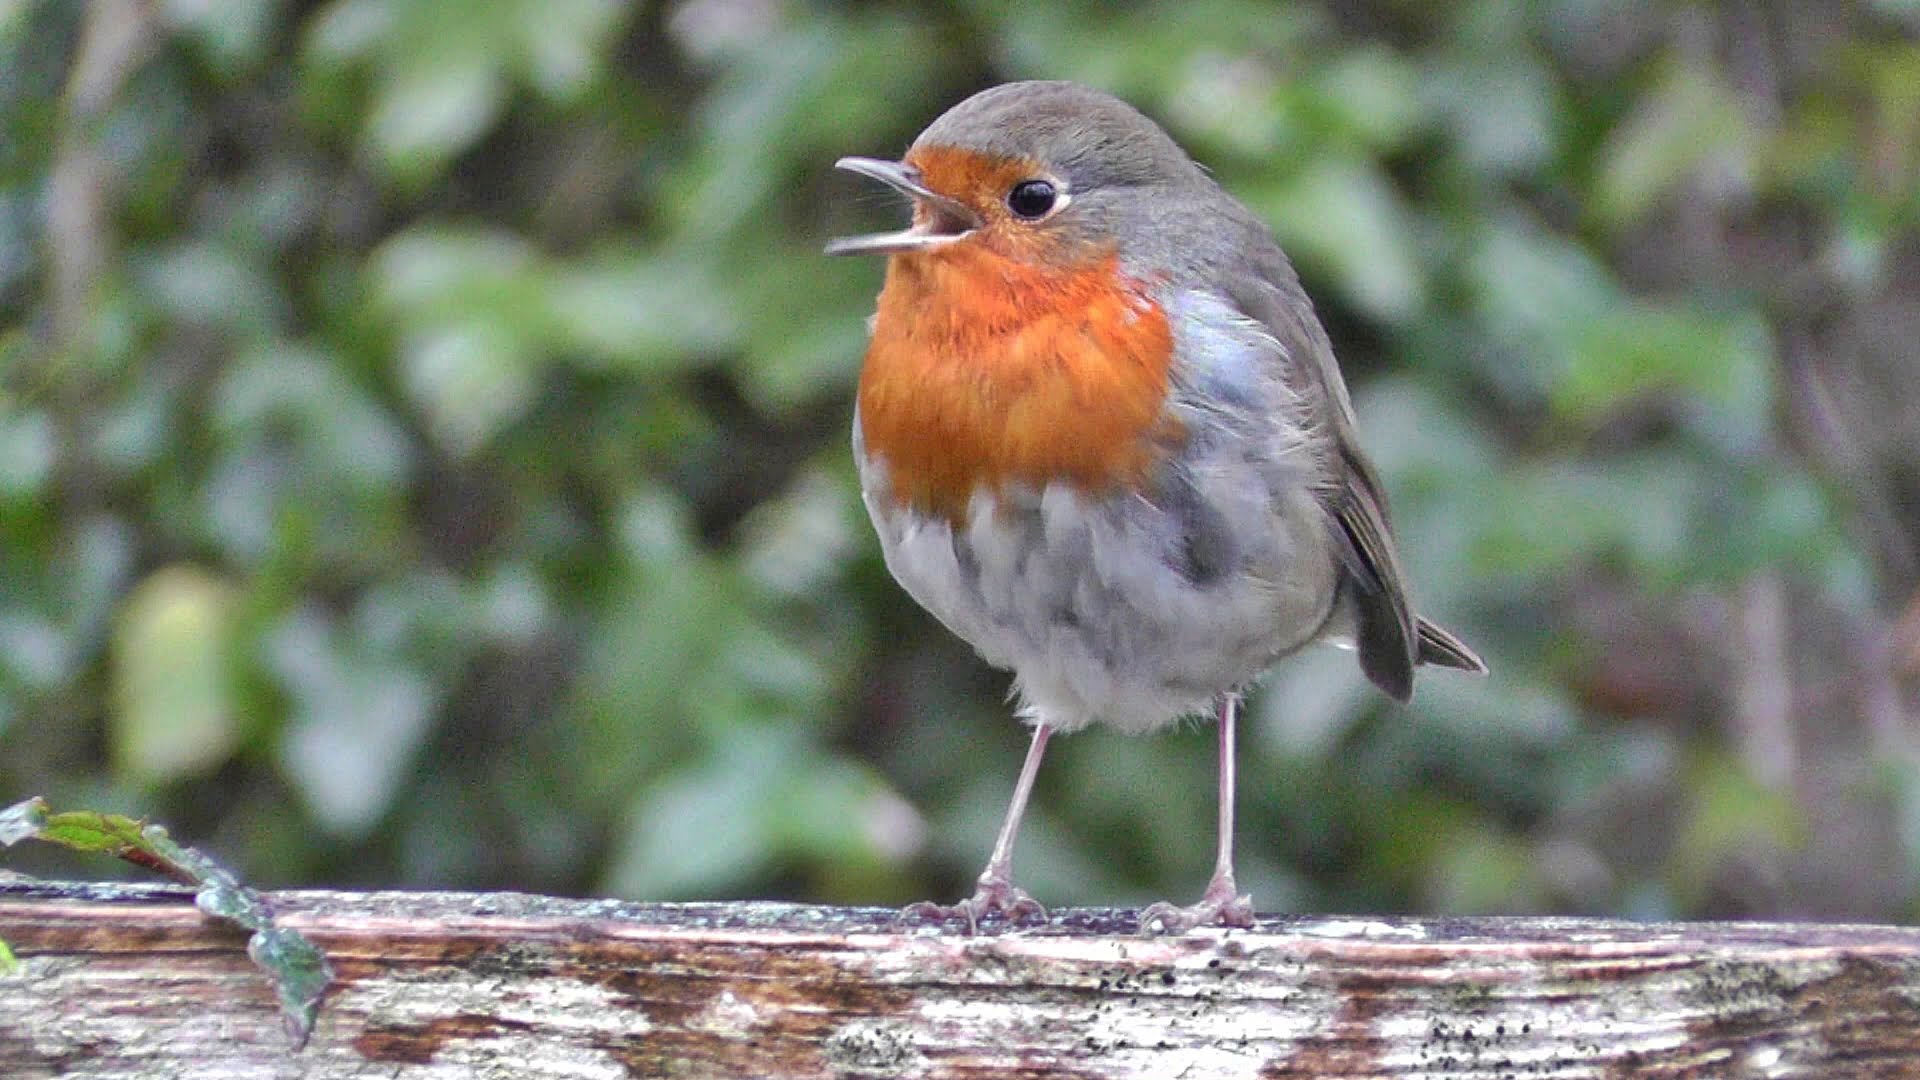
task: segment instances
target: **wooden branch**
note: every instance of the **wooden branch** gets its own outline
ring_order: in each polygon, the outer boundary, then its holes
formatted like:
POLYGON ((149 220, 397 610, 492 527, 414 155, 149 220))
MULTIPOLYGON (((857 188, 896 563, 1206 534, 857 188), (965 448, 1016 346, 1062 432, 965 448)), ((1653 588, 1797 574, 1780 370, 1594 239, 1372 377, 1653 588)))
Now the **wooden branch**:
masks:
POLYGON ((308 1047, 291 1052, 270 986, 242 952, 242 936, 203 917, 179 888, 0 883, 0 936, 19 954, 20 970, 0 979, 0 1077, 231 1078, 802 1078, 1011 1078, 1560 1077, 1920 1077, 1920 931, 1881 927, 1756 924, 1647 924, 1565 919, 1265 918, 1255 932, 1203 932, 1176 939, 1136 937, 1131 912, 1069 911, 1038 930, 965 936, 895 928, 891 912, 764 904, 638 905, 508 895, 281 893, 267 897, 281 919, 325 949, 338 975, 308 1047))

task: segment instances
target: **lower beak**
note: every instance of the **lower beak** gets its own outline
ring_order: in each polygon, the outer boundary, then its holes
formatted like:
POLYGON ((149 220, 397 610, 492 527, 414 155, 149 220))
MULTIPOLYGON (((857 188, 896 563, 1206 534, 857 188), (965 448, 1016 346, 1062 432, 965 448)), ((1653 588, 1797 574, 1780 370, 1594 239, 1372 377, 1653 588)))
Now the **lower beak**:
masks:
POLYGON ((962 239, 983 224, 979 215, 961 202, 933 191, 925 186, 917 169, 904 163, 857 157, 844 157, 834 167, 875 179, 914 199, 916 206, 914 225, 902 231, 833 239, 824 249, 828 255, 866 254, 888 254, 929 249, 962 239))

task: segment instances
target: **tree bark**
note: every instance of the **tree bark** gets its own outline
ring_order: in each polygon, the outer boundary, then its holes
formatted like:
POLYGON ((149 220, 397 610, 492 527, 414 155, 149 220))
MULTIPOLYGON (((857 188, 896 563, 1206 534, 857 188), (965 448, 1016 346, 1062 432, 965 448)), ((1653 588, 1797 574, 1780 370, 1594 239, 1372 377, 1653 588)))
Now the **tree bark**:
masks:
POLYGON ((895 925, 892 912, 758 903, 645 905, 512 895, 292 892, 268 895, 279 918, 326 950, 337 976, 306 1049, 292 1051, 265 976, 243 955, 243 936, 200 914, 184 890, 167 887, 0 882, 0 937, 18 954, 19 970, 0 977, 0 1077, 387 1078, 1006 1078, 1565 1077, 1920 1077, 1920 931, 1890 927, 1774 924, 1648 924, 1557 918, 1410 919, 1268 916, 1252 931, 1202 931, 1178 938, 1138 937, 1131 912, 1074 909, 1037 928, 964 935, 895 925))

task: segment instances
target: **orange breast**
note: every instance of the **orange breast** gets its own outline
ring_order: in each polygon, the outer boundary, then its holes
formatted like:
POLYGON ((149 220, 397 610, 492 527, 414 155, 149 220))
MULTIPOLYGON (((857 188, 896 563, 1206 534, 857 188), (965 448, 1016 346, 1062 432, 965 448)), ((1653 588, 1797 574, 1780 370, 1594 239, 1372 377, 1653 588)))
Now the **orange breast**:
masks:
POLYGON ((866 450, 885 461, 894 499, 959 522, 975 489, 1063 481, 1090 492, 1141 481, 1162 446, 1180 434, 1163 413, 1173 344, 1166 316, 1139 283, 1122 276, 1112 255, 1081 266, 1060 267, 1007 258, 979 245, 963 243, 945 249, 891 257, 858 394, 866 450))

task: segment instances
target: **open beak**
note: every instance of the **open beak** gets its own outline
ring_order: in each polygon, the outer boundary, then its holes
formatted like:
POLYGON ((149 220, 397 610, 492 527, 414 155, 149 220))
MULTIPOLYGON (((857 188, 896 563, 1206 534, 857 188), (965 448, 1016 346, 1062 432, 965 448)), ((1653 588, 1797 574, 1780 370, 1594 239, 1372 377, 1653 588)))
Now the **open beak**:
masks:
POLYGON ((925 186, 917 169, 904 163, 859 157, 844 157, 834 167, 875 179, 914 199, 916 204, 913 224, 906 230, 834 239, 824 248, 828 255, 883 254, 925 250, 962 239, 983 224, 980 216, 961 202, 935 192, 925 186))

